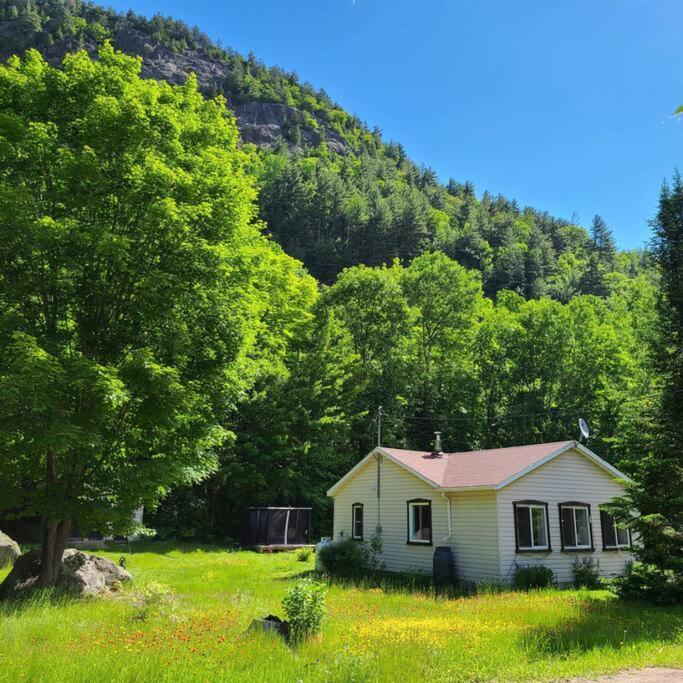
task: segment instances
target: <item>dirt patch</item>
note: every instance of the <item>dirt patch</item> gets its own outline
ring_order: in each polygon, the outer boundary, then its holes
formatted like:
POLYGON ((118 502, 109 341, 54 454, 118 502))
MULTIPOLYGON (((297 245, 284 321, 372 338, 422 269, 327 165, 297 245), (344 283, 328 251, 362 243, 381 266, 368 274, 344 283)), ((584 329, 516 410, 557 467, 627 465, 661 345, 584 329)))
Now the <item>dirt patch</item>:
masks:
POLYGON ((572 683, 683 683, 683 669, 676 669, 656 667, 649 667, 642 669, 632 669, 595 679, 576 679, 572 683))

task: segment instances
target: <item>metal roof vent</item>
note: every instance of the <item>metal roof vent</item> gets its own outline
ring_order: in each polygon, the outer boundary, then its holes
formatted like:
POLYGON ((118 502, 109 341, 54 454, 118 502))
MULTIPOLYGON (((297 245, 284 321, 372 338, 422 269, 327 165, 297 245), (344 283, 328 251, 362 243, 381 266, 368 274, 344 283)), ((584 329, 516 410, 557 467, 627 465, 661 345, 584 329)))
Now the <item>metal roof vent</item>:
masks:
POLYGON ((437 457, 441 457, 443 453, 442 451, 441 438, 441 432, 439 431, 434 432, 435 436, 434 445, 434 451, 432 452, 432 456, 437 457))

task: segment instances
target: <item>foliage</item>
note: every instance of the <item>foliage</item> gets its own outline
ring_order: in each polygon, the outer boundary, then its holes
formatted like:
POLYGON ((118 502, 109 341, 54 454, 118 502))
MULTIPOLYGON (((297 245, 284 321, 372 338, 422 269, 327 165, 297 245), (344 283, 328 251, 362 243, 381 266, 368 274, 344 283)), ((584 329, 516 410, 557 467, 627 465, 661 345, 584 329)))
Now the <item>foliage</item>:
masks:
POLYGON ((168 617, 173 611, 175 598, 173 590, 168 585, 153 580, 134 596, 133 603, 135 608, 134 619, 139 621, 143 621, 154 616, 159 616, 168 617))
POLYGON ((526 590, 545 588, 549 587, 553 584, 554 575, 552 569, 543 565, 517 565, 515 571, 513 579, 513 584, 517 589, 526 590))
POLYGON ((299 549, 296 553, 296 557, 297 561, 302 562, 307 562, 311 557, 314 551, 310 548, 307 547, 299 549))
POLYGON ((683 574, 683 181, 677 173, 671 186, 665 184, 661 190, 658 213, 653 223, 653 255, 659 270, 661 293, 656 305, 657 319, 653 332, 648 338, 650 361, 660 381, 655 401, 634 421, 631 445, 638 457, 625 460, 626 470, 635 480, 628 485, 626 495, 615 499, 609 511, 617 520, 633 529, 639 538, 632 551, 638 561, 620 588, 622 594, 632 596, 639 594, 658 602, 665 599, 681 601, 680 578, 683 574))
POLYGON ((253 179, 245 172, 246 155, 237 148, 238 132, 222 100, 205 101, 192 78, 182 88, 139 78, 140 61, 118 53, 105 44, 96 62, 82 52, 67 57, 59 70, 47 65, 35 50, 0 67, 0 350, 0 397, 4 406, 0 430, 0 477, 4 483, 0 507, 17 514, 42 516, 48 529, 43 566, 53 572, 72 519, 77 516, 81 530, 127 531, 134 511, 141 503, 152 507, 169 486, 199 481, 217 467, 215 448, 233 438, 225 417, 254 378, 253 350, 259 348, 260 359, 279 346, 288 326, 270 294, 279 289, 278 264, 297 282, 297 267, 260 233, 255 218, 253 179))
POLYGON ((612 589, 620 596, 627 599, 645 599, 660 605, 672 605, 683 602, 683 576, 668 568, 664 569, 654 564, 647 564, 637 561, 629 565, 624 576, 616 577, 613 582, 612 589))
POLYGON ((359 577, 368 570, 368 554, 363 543, 350 538, 346 538, 323 546, 318 551, 320 561, 324 570, 334 576, 345 578, 359 577))
POLYGON ((208 96, 224 95, 234 107, 249 102, 277 103, 288 108, 289 115, 282 127, 280 147, 261 150, 253 165, 262 189, 259 201, 261 216, 287 252, 301 259, 317 279, 330 284, 343 268, 357 264, 378 265, 399 258, 407 261, 426 251, 439 249, 464 266, 480 271, 487 296, 506 288, 531 298, 546 294, 565 302, 578 292, 606 296, 612 289, 613 274, 637 274, 648 267, 642 253, 633 252, 628 272, 615 256, 613 237, 602 219, 596 215, 589 233, 582 227, 527 207, 522 210, 515 201, 486 192, 478 199, 471 183, 450 180, 443 186, 432 169, 415 165, 398 142, 384 143, 379 129, 373 130, 332 101, 325 91, 300 81, 296 73, 265 65, 251 53, 246 57, 212 42, 201 30, 160 14, 147 18, 130 11, 124 14, 79 0, 0 0, 0 21, 5 20, 0 55, 20 54, 32 47, 58 54, 84 47, 94 52, 98 43, 111 36, 125 49, 139 42, 124 39, 129 31, 141 32, 151 44, 168 48, 164 58, 174 66, 160 72, 177 74, 180 68, 212 73, 210 79, 199 85, 208 96), (341 144, 344 155, 333 153, 341 144))
POLYGON ((576 557, 572 565, 572 569, 574 577, 574 583, 577 588, 583 588, 594 589, 600 586, 599 565, 592 557, 584 557, 582 558, 576 557))
POLYGON ((290 625, 292 641, 299 643, 309 637, 318 633, 321 629, 323 619, 325 615, 325 601, 327 590, 325 584, 308 579, 303 579, 287 592, 282 602, 284 610, 290 625))

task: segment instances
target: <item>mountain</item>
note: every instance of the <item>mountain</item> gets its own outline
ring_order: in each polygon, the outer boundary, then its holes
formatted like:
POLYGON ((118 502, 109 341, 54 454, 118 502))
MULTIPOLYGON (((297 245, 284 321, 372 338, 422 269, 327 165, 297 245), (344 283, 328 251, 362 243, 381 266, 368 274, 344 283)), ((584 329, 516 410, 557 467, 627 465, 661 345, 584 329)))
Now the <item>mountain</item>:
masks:
POLYGON ((413 164, 400 144, 383 142, 381 134, 345 111, 324 92, 277 67, 267 67, 252 54, 246 57, 212 42, 200 29, 160 15, 148 19, 130 11, 124 14, 79 0, 0 0, 0 61, 36 47, 50 63, 60 64, 65 54, 81 49, 95 55, 99 44, 108 39, 121 51, 142 57, 142 75, 180 84, 193 72, 206 96, 224 95, 237 120, 245 147, 253 149, 253 171, 260 185, 260 213, 272 235, 323 283, 332 283, 343 268, 360 263, 378 265, 398 258, 408 262, 425 251, 440 250, 464 265, 480 271, 486 293, 492 296, 502 289, 511 289, 530 299, 546 294, 565 302, 579 292, 605 296, 624 279, 648 269, 648 256, 637 252, 618 253, 610 241, 604 246, 605 223, 596 216, 591 235, 585 228, 487 192, 478 198, 471 183, 452 181, 442 185, 433 170, 413 164))

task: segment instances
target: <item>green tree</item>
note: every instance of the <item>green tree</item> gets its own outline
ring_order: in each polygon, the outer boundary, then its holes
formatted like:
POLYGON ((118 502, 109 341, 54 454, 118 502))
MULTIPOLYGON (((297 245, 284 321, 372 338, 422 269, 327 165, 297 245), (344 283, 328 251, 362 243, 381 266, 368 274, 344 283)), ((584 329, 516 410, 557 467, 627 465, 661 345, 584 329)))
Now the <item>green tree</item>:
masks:
POLYGON ((139 78, 141 61, 118 53, 105 44, 96 62, 83 53, 65 57, 62 70, 47 65, 35 50, 0 67, 0 400, 3 406, 0 422, 0 508, 17 513, 39 515, 44 521, 40 585, 53 585, 58 577, 62 550, 74 517, 82 528, 122 531, 131 526, 131 511, 142 503, 152 506, 170 485, 203 479, 216 465, 214 448, 229 436, 219 420, 245 385, 243 369, 263 305, 258 283, 263 254, 270 250, 254 222, 256 192, 244 168, 246 157, 237 147, 238 132, 223 100, 205 101, 192 78, 182 88, 139 78))
POLYGON ((683 204, 683 182, 677 173, 671 186, 665 184, 661 190, 658 212, 652 224, 653 230, 652 250, 659 270, 661 294, 657 305, 658 322, 651 338, 652 360, 662 379, 661 395, 653 410, 645 414, 640 423, 647 436, 639 439, 639 458, 626 460, 625 465, 635 481, 627 488, 627 495, 615 500, 612 510, 619 519, 636 530, 642 542, 633 550, 640 563, 621 586, 626 595, 639 594, 657 601, 683 601, 683 204))

